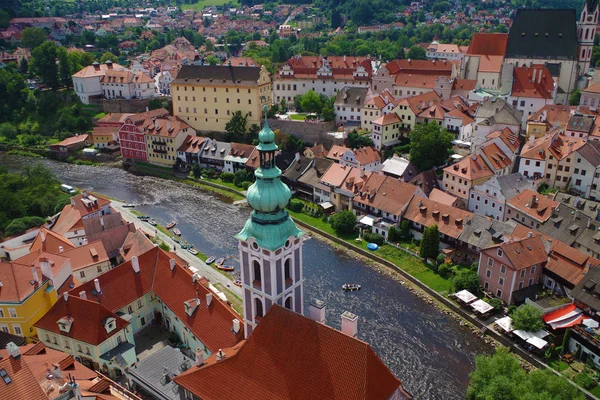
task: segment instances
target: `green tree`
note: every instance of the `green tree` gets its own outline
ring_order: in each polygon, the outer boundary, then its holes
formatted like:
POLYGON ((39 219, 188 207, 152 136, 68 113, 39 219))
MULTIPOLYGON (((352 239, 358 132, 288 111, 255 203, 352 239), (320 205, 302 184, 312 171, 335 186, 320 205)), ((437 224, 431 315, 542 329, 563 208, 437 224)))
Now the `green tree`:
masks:
POLYGON ((58 68, 56 61, 57 57, 58 49, 55 43, 51 41, 47 41, 34 49, 32 53, 30 68, 36 75, 40 77, 43 83, 54 90, 59 87, 58 68))
POLYGON ((113 63, 117 63, 118 61, 118 57, 109 51, 107 51, 103 53, 99 61, 102 64, 106 63, 106 61, 112 61, 113 63))
POLYGON ((569 97, 569 104, 573 106, 577 106, 580 105, 581 94, 581 90, 580 89, 576 89, 572 91, 570 96, 569 97))
POLYGON ((194 165, 193 163, 192 170, 193 176, 196 178, 200 178, 202 175, 203 170, 200 165, 201 164, 196 163, 194 165))
POLYGON ((300 101, 302 109, 306 112, 313 113, 320 113, 323 107, 323 105, 320 96, 312 89, 303 94, 300 101))
POLYGON ((409 59, 420 60, 425 60, 426 58, 426 51, 423 47, 419 46, 414 46, 409 49, 409 50, 407 54, 407 58, 409 59))
POLYGON ((542 318, 542 313, 540 310, 533 306, 525 304, 513 311, 514 312, 510 315, 512 319, 512 325, 514 329, 529 331, 535 332, 544 328, 545 326, 544 322, 542 318))
POLYGON ((424 258, 428 258, 435 259, 439 252, 440 235, 437 224, 432 226, 426 227, 424 231, 420 245, 419 252, 420 257, 424 258))
POLYGON ((433 121, 427 124, 418 124, 413 131, 409 134, 410 142, 410 160, 421 172, 442 164, 446 162, 451 152, 453 135, 433 121))
POLYGON ((373 146, 373 142, 369 135, 361 135, 355 130, 352 131, 347 134, 347 143, 349 147, 353 149, 373 146))
POLYGON ((247 127, 247 120, 248 114, 243 115, 241 111, 234 111, 231 118, 226 124, 225 129, 227 132, 227 140, 230 141, 243 140, 246 133, 247 127))
POLYGON ((58 49, 58 58, 59 66, 58 71, 60 83, 67 88, 71 86, 72 82, 71 75, 71 68, 66 49, 62 47, 58 49))
POLYGON ((356 217, 354 213, 348 210, 344 210, 336 213, 329 218, 330 223, 333 229, 339 234, 346 234, 353 233, 355 229, 356 223, 356 217))
POLYGON ((477 293, 479 290, 479 279, 478 275, 476 271, 462 269, 458 270, 452 279, 453 286, 453 290, 456 292, 463 290, 467 290, 473 293, 477 293))
POLYGON ((218 64, 220 64, 221 61, 215 56, 214 55, 210 55, 206 58, 205 62, 212 66, 214 66, 218 64))
POLYGON ((470 383, 465 397, 469 400, 544 400, 548 399, 557 400, 582 400, 586 397, 578 391, 576 387, 570 384, 565 377, 556 375, 548 369, 536 370, 528 373, 521 367, 518 359, 510 353, 508 349, 500 346, 493 355, 477 355, 475 369, 470 376, 470 383))
POLYGON ((22 31, 21 46, 25 48, 33 49, 39 46, 43 43, 48 40, 47 36, 43 29, 39 28, 27 28, 22 31))
POLYGON ((67 53, 67 57, 69 62, 71 75, 79 71, 83 68, 90 65, 94 62, 94 57, 89 53, 82 51, 71 51, 67 53))
POLYGON ((7 122, 0 124, 0 136, 2 136, 9 140, 12 140, 16 138, 18 134, 18 132, 14 125, 8 122, 7 122))
POLYGON ((0 9, 0 28, 3 29, 7 28, 10 24, 10 19, 11 19, 10 15, 7 10, 0 9))

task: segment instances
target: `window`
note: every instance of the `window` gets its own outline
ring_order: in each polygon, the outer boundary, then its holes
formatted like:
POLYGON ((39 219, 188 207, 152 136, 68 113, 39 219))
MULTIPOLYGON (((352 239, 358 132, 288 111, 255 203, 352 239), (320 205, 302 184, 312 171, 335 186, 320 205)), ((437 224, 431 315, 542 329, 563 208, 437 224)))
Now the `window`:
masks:
POLYGON ((264 314, 262 301, 258 298, 255 298, 255 316, 259 318, 262 318, 264 314))
POLYGON ((500 258, 501 257, 503 256, 503 252, 502 249, 498 249, 497 254, 500 258))
POLYGON ((493 266, 494 262, 495 261, 491 258, 488 258, 488 266, 493 266))
POLYGON ((486 272, 486 277, 489 278, 491 277, 491 270, 488 269, 486 272))
POLYGON ((0 330, 1 332, 10 333, 8 325, 0 325, 0 330))
POLYGON ((8 310, 9 312, 9 316, 12 318, 17 318, 17 313, 15 308, 10 308, 8 310))
POLYGON ((64 339, 64 346, 66 349, 70 349, 70 343, 68 339, 64 339))
POLYGON ((518 287, 520 288, 518 289, 523 289, 524 283, 522 280, 521 282, 520 282, 518 287))
POLYGON ((504 282, 504 278, 502 277, 500 277, 498 282, 500 286, 503 286, 504 282))
POLYGON ((530 274, 533 275, 535 272, 536 268, 535 264, 534 266, 532 266, 530 270, 530 274))
POLYGON ((254 280, 260 287, 261 281, 261 267, 259 262, 255 260, 253 263, 254 280))
POLYGON ((128 313, 131 314, 133 313, 133 309, 131 305, 129 305, 128 308, 128 313))
POLYGON ((81 345, 78 343, 76 344, 77 348, 77 352, 81 353, 83 352, 82 349, 81 345))
POLYGON ((502 296, 502 292, 501 290, 497 290, 497 297, 501 298, 502 296))
POLYGON ((138 309, 141 309, 143 306, 143 302, 140 298, 137 302, 138 309))
POLYGON ((506 267, 505 265, 501 265, 501 273, 504 274, 506 273, 506 267))
POLYGON ((0 318, 4 318, 5 317, 4 310, 2 309, 0 309, 0 318))
POLYGON ((486 281, 484 284, 484 289, 488 290, 489 288, 489 283, 486 281))
POLYGON ((532 286, 533 284, 533 278, 530 278, 528 282, 528 286, 532 286))
POLYGON ((522 270, 521 270, 520 274, 520 278, 524 278, 525 276, 526 270, 524 269, 522 270))
POLYGON ((85 278, 85 271, 80 271, 80 278, 85 278))

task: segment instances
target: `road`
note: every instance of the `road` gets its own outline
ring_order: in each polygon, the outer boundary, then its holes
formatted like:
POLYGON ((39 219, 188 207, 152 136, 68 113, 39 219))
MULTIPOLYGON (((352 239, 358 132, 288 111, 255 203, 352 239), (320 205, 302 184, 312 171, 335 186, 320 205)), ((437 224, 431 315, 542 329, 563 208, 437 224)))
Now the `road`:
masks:
POLYGON ((211 267, 197 257, 187 251, 180 248, 179 244, 174 241, 168 236, 149 224, 138 219, 136 215, 132 213, 130 209, 122 206, 126 204, 112 199, 112 207, 121 214, 124 219, 129 222, 133 222, 136 228, 151 236, 155 237, 159 240, 163 241, 172 248, 176 248, 176 254, 192 266, 200 270, 200 274, 212 283, 220 283, 241 298, 242 294, 242 289, 232 284, 233 280, 211 267))

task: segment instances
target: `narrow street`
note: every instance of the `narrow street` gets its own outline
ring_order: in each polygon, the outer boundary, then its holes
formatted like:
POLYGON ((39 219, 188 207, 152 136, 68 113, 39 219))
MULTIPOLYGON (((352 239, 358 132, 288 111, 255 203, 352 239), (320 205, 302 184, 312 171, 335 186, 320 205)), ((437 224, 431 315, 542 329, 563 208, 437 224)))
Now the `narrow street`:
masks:
POLYGON ((200 270, 200 274, 214 284, 220 283, 241 298, 242 294, 241 288, 233 285, 233 280, 227 277, 187 251, 180 248, 179 244, 174 241, 168 236, 149 224, 140 220, 133 214, 129 208, 123 207, 123 203, 112 199, 112 205, 114 209, 121 213, 124 219, 129 222, 133 222, 137 229, 141 229, 146 234, 153 236, 169 245, 172 249, 176 247, 176 254, 187 262, 192 266, 200 270))

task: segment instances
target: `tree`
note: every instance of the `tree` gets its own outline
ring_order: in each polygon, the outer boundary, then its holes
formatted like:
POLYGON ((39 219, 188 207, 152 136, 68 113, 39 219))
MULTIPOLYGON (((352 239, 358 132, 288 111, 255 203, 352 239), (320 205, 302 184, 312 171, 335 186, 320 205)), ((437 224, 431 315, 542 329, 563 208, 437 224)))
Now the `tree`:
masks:
POLYGON ((196 163, 194 165, 193 163, 192 170, 193 176, 196 178, 200 178, 202 175, 203 170, 200 165, 201 164, 196 163))
POLYGON ((0 9, 0 28, 3 29, 7 28, 10 24, 10 20, 11 18, 9 13, 8 12, 8 11, 0 9))
POLYGON ((353 149, 373 146, 373 142, 371 138, 367 135, 359 135, 357 131, 353 130, 354 131, 349 132, 347 136, 347 142, 349 147, 353 149))
POLYGON ((21 46, 25 48, 33 49, 39 46, 47 40, 47 36, 43 29, 39 28, 27 28, 22 31, 21 46))
POLYGON ((581 400, 585 398, 576 387, 570 384, 565 377, 556 375, 548 369, 536 370, 528 373, 521 367, 518 359, 510 353, 508 349, 500 346, 493 355, 477 355, 475 369, 470 376, 470 383, 465 397, 469 400, 515 400, 519 399, 534 400, 550 399, 555 400, 581 400))
POLYGON ((577 106, 580 104, 581 94, 581 90, 579 89, 574 89, 569 97, 569 104, 573 106, 577 106))
POLYGON ((322 109, 323 105, 320 96, 312 89, 308 91, 303 95, 302 94, 300 101, 302 109, 306 112, 320 113, 322 109))
POLYGON ((427 124, 418 124, 409 136, 410 140, 410 160, 420 171, 424 171, 445 163, 451 152, 453 135, 436 123, 431 122, 427 124))
POLYGON ((9 140, 13 140, 17 137, 18 133, 17 129, 11 123, 7 122, 0 124, 0 136, 2 136, 9 140))
POLYGON ((206 59, 205 62, 212 66, 214 66, 220 63, 220 61, 217 57, 213 55, 209 55, 206 59))
POLYGON ((30 67, 34 73, 40 77, 44 84, 54 90, 58 88, 59 84, 58 73, 58 67, 56 62, 57 56, 57 47, 55 43, 51 41, 48 41, 35 48, 32 52, 31 63, 30 67))
POLYGON ((242 115, 241 111, 235 111, 232 116, 230 120, 226 124, 225 129, 228 133, 227 138, 228 141, 233 141, 243 139, 246 132, 247 118, 249 114, 242 115))
POLYGON ((66 48, 62 47, 58 49, 58 57, 59 65, 58 72, 60 83, 67 88, 71 86, 72 81, 71 76, 71 69, 66 48))
POLYGON ((418 46, 414 46, 409 49, 407 56, 408 59, 420 60, 424 60, 427 58, 426 55, 426 50, 422 47, 418 46))
POLYGON ((477 272, 475 271, 460 269, 462 270, 458 270, 452 279, 453 286, 453 290, 456 292, 463 290, 467 290, 471 292, 471 293, 475 293, 479 291, 479 278, 477 272))
POLYGON ((538 309, 530 305, 526 304, 513 311, 514 312, 510 315, 513 321, 512 325, 514 329, 529 331, 533 332, 538 331, 544 328, 545 324, 542 318, 542 312, 538 309))
POLYGON ((333 121, 335 118, 335 110, 333 105, 331 101, 327 101, 323 106, 322 110, 321 111, 321 116, 324 121, 333 121))
POLYGON ((353 233, 355 229, 356 223, 356 217, 354 213, 348 210, 344 210, 336 213, 329 218, 332 228, 339 234, 346 234, 353 233))
POLYGON ((118 57, 109 51, 107 51, 102 54, 102 55, 99 62, 102 64, 106 63, 106 61, 112 61, 113 63, 117 63, 118 61, 118 57))
POLYGON ((420 257, 427 259, 428 258, 435 259, 439 252, 440 235, 437 224, 432 226, 426 227, 424 231, 420 245, 419 252, 420 257))

